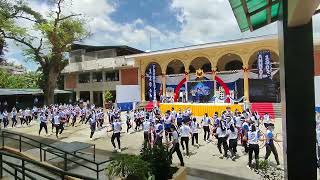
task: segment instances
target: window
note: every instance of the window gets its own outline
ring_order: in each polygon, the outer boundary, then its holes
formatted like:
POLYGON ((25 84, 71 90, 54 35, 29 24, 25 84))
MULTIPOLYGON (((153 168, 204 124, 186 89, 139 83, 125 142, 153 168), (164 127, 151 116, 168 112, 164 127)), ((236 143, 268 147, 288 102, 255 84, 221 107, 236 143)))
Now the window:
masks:
POLYGON ((72 51, 70 55, 72 63, 73 62, 81 62, 82 60, 82 51, 80 50, 74 50, 76 51, 72 51))
POLYGON ((106 81, 119 81, 119 71, 117 70, 113 71, 106 72, 106 76, 105 74, 106 78, 106 81))
POLYGON ((115 53, 114 49, 110 49, 108 50, 98 51, 97 54, 97 58, 100 59, 106 58, 115 57, 115 53))
POLYGON ((90 73, 81 73, 83 74, 79 74, 78 78, 78 82, 81 83, 90 83, 90 73))
POLYGON ((103 78, 102 80, 102 72, 94 72, 93 74, 92 81, 95 82, 102 82, 103 78))

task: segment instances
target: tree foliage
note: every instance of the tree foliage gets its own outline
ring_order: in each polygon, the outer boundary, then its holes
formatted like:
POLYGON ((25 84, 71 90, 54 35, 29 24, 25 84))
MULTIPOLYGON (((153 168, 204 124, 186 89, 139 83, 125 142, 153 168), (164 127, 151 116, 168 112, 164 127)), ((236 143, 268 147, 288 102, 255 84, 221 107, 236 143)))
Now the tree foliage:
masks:
POLYGON ((45 100, 46 104, 52 104, 54 97, 54 90, 57 86, 57 80, 61 72, 68 63, 65 53, 70 51, 71 46, 74 42, 79 41, 88 36, 88 33, 85 28, 85 20, 78 14, 69 13, 71 14, 63 13, 67 9, 66 7, 65 0, 50 0, 51 8, 50 13, 43 15, 30 8, 24 0, 14 0, 10 1, 4 0, 0 0, 0 37, 13 40, 19 44, 23 45, 25 55, 32 60, 40 65, 39 71, 40 69, 42 75, 40 85, 44 92, 45 100), (21 20, 32 25, 30 26, 25 26, 21 25, 21 20))
POLYGON ((10 88, 14 89, 19 88, 39 88, 39 86, 40 74, 35 72, 30 72, 22 74, 16 75, 11 74, 4 70, 0 70, 0 88, 10 88))

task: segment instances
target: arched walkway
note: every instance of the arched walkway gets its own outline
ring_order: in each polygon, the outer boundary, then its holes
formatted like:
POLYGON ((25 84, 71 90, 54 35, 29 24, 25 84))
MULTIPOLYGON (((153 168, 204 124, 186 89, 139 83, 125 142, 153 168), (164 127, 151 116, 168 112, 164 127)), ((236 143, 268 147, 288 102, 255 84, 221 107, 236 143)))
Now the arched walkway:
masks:
POLYGON ((166 72, 167 75, 174 74, 184 74, 185 72, 185 67, 182 61, 180 60, 174 59, 176 60, 173 60, 167 65, 166 72))
POLYGON ((190 73, 194 73, 197 71, 195 70, 201 69, 205 72, 211 72, 212 70, 212 66, 210 60, 205 57, 198 57, 192 60, 190 65, 189 68, 190 73))
POLYGON ((231 53, 227 54, 226 54, 219 58, 217 64, 217 70, 220 71, 240 70, 241 70, 243 65, 243 61, 239 55, 231 53))

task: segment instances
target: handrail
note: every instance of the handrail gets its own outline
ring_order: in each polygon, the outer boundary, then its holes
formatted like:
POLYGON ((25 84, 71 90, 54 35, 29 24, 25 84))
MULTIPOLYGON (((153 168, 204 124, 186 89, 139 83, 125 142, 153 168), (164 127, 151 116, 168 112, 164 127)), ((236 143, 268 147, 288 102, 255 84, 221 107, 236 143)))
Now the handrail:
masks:
MULTIPOLYGON (((6 152, 2 150, 0 150, 1 163, 0 165, 2 169, 2 163, 5 163, 11 166, 15 166, 21 168, 24 172, 25 170, 29 171, 29 169, 24 167, 25 162, 32 164, 51 172, 52 173, 59 176, 60 177, 70 177, 88 180, 94 180, 94 178, 92 178, 77 174, 66 171, 64 171, 58 168, 50 166, 44 165, 44 164, 34 160, 12 154, 6 152), (8 162, 3 160, 3 156, 8 156, 12 158, 15 158, 23 161, 22 165, 19 165, 8 162)), ((42 176, 42 174, 38 172, 37 174, 41 176, 42 176)), ((43 175, 43 177, 46 177, 46 175, 43 175)), ((2 175, 2 172, 1 173, 2 175)))
POLYGON ((76 155, 76 154, 65 151, 58 148, 42 142, 36 140, 18 133, 15 133, 1 130, 2 142, 2 147, 4 147, 5 141, 4 139, 7 138, 19 141, 19 149, 21 153, 22 142, 34 147, 39 148, 40 150, 40 161, 42 161, 42 149, 44 152, 48 152, 59 157, 64 159, 64 170, 67 171, 67 163, 68 161, 74 163, 90 170, 95 171, 97 175, 97 179, 99 179, 99 174, 100 172, 105 170, 105 167, 101 168, 100 169, 100 165, 104 164, 111 161, 110 159, 99 162, 93 161, 89 159, 76 155), (92 168, 81 163, 79 163, 75 161, 70 158, 67 157, 70 156, 83 160, 96 166, 96 169, 92 168), (37 144, 32 144, 29 142, 23 140, 23 138, 36 143, 37 144), (54 150, 54 151, 51 151, 47 149, 43 149, 44 146, 48 147, 54 150), (8 136, 8 135, 12 135, 20 137, 18 139, 13 137, 8 136), (53 152, 55 151, 59 151, 57 152, 53 152), (61 154, 58 153, 62 152, 61 153, 61 154))

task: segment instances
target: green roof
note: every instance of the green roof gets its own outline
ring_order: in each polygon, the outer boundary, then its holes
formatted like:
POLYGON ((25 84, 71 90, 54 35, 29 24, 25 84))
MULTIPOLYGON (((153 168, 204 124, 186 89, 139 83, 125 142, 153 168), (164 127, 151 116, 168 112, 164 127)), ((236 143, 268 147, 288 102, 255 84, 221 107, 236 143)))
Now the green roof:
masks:
POLYGON ((280 0, 229 0, 229 2, 234 13, 236 19, 238 23, 240 30, 243 32, 248 30, 253 31, 266 25, 278 20, 279 11, 280 7, 280 0))

